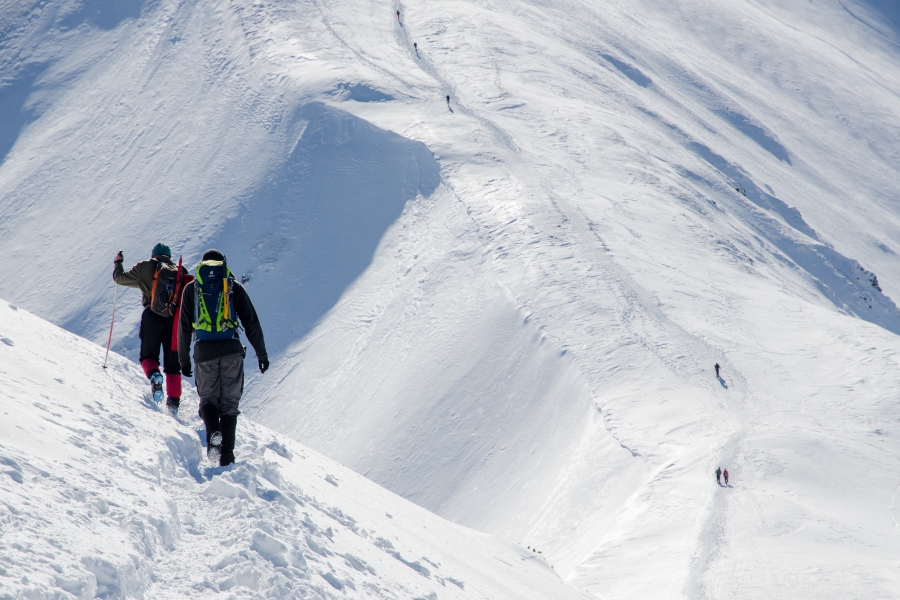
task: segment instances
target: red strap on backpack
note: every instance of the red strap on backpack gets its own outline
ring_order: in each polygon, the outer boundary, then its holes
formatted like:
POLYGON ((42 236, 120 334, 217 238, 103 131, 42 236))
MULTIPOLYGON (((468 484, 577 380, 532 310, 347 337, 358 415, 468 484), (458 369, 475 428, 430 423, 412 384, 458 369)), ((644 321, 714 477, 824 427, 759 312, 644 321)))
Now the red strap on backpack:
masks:
POLYGON ((173 326, 171 348, 173 352, 178 352, 178 337, 181 309, 183 287, 195 279, 192 275, 184 275, 182 269, 182 258, 179 256, 178 269, 176 279, 176 293, 177 297, 176 306, 176 312, 173 321, 173 326))

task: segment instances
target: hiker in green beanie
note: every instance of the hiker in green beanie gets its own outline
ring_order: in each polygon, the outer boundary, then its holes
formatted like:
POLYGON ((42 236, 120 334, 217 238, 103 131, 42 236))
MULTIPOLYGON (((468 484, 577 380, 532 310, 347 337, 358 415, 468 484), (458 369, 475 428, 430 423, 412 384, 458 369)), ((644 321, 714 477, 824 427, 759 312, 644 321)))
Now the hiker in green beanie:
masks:
POLYGON ((123 267, 124 258, 121 251, 115 255, 113 277, 116 284, 128 287, 139 288, 142 292, 142 304, 145 308, 142 315, 140 329, 141 348, 140 353, 140 363, 151 384, 151 390, 155 401, 161 404, 163 397, 163 376, 160 372, 160 345, 163 351, 163 371, 165 375, 165 386, 166 406, 173 414, 177 414, 182 390, 180 364, 178 358, 177 345, 173 344, 175 328, 175 318, 179 311, 182 287, 192 278, 184 268, 172 263, 170 247, 158 242, 153 248, 150 259, 138 262, 127 273, 123 267))

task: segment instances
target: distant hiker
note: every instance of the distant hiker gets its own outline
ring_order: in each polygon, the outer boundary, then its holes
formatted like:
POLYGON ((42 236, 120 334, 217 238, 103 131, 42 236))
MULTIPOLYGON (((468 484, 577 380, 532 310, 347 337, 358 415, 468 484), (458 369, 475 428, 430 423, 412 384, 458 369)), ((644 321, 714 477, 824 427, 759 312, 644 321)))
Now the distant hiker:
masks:
POLYGON ((166 407, 177 413, 182 392, 181 373, 179 365, 175 332, 175 316, 178 312, 182 288, 191 278, 187 270, 172 263, 170 248, 159 242, 152 250, 150 259, 138 262, 126 273, 123 267, 124 258, 120 250, 114 258, 113 278, 116 284, 141 289, 143 310, 139 333, 141 342, 139 359, 145 374, 151 383, 151 390, 155 401, 161 404, 163 397, 163 376, 159 371, 160 345, 163 351, 163 370, 165 378, 166 407))
POLYGON ((414 49, 416 53, 417 54, 418 54, 417 45, 418 44, 414 42, 414 49))
POLYGON ((446 97, 446 101, 449 108, 450 105, 450 97, 448 94, 446 97))
POLYGON ((720 366, 717 362, 714 367, 715 369, 716 377, 719 378, 720 378, 720 366))
POLYGON ((399 23, 400 19, 401 15, 399 10, 397 10, 396 13, 397 19, 399 23))
POLYGON ((727 470, 726 468, 723 472, 724 481, 726 485, 728 485, 729 475, 727 470))
POLYGON ((717 483, 721 485, 721 475, 722 473, 721 468, 717 468, 715 472, 717 481, 717 483))
POLYGON ((195 271, 195 279, 184 288, 179 327, 179 357, 182 370, 189 377, 192 371, 190 350, 191 336, 195 337, 193 360, 196 367, 196 385, 200 400, 199 413, 206 426, 207 456, 210 462, 225 466, 233 463, 238 409, 244 385, 244 361, 245 349, 240 342, 238 319, 256 353, 260 372, 264 373, 269 366, 263 333, 257 314, 244 287, 234 279, 221 252, 212 249, 205 252, 195 271))

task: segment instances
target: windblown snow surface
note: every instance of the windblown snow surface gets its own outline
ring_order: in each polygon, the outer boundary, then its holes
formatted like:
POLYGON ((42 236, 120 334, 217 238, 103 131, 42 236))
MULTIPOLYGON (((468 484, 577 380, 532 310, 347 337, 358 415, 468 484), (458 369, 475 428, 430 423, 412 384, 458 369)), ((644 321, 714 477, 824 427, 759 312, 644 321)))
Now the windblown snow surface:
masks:
POLYGON ((103 371, 104 349, 4 302, 0 306, 0 394, 3 416, 0 420, 0 598, 423 598, 588 598, 564 584, 541 556, 498 538, 472 531, 441 519, 326 458, 241 417, 236 465, 208 468, 202 457, 203 424, 196 415, 197 396, 190 393, 179 421, 157 410, 139 366, 116 355, 103 371))
MULTIPOLYGON (((193 266, 204 249, 219 246, 255 300, 271 347, 273 370, 247 383, 246 413, 444 518, 540 550, 567 582, 601 598, 896 598, 900 589, 900 314, 893 300, 900 298, 900 11, 889 0, 800 0, 464 1, 43 0, 0 3, 0 107, 9 118, 0 122, 0 295, 76 333, 104 343, 111 306, 110 261, 120 247, 130 265, 163 240, 193 266), (716 486, 713 470, 728 467, 731 486, 716 486)), ((136 359, 138 299, 134 291, 121 298, 114 349, 136 359)))

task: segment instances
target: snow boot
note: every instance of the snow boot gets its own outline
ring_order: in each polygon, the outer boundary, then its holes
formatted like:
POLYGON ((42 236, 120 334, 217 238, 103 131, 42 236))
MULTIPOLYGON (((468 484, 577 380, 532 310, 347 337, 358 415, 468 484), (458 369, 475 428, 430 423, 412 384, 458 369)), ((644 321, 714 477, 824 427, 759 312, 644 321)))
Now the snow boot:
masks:
POLYGON ((221 460, 222 440, 222 433, 216 430, 210 437, 207 448, 207 457, 210 464, 219 465, 221 460))
POLYGON ((200 412, 200 416, 206 425, 207 445, 207 457, 211 464, 218 465, 221 455, 222 435, 220 425, 219 410, 215 405, 207 403, 202 406, 200 412))
POLYGON ((173 416, 177 417, 178 412, 180 404, 180 398, 171 396, 167 398, 166 405, 167 408, 173 416))
POLYGON ((235 462, 234 453, 233 453, 235 444, 236 434, 237 415, 228 415, 220 417, 220 422, 222 437, 221 456, 219 466, 226 466, 235 462))
POLYGON ((162 374, 158 370, 152 372, 149 377, 153 398, 157 404, 161 404, 164 397, 163 387, 164 379, 162 374))

